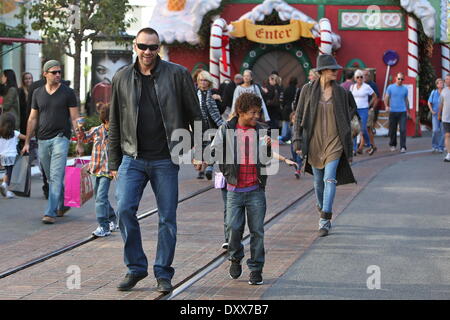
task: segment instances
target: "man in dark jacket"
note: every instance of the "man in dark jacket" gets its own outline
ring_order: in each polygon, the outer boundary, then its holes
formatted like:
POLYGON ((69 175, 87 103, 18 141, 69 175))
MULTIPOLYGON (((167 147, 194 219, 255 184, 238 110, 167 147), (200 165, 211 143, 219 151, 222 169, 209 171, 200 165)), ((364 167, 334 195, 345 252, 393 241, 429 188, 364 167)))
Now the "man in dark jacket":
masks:
POLYGON ((139 224, 136 214, 143 191, 150 180, 158 205, 159 223, 157 252, 153 270, 158 283, 157 291, 167 294, 172 290, 171 280, 174 274, 174 269, 171 265, 173 261, 176 243, 176 211, 178 199, 178 176, 179 166, 171 161, 171 151, 177 143, 171 140, 172 133, 178 129, 189 130, 189 125, 194 129, 194 121, 202 121, 201 111, 190 74, 184 67, 160 59, 158 55, 160 47, 159 37, 155 29, 145 28, 139 31, 134 42, 134 49, 137 54, 137 62, 119 70, 113 78, 109 136, 110 141, 109 160, 109 169, 118 177, 117 190, 119 225, 124 243, 124 260, 129 272, 117 288, 121 291, 127 291, 134 287, 136 283, 147 276, 148 261, 143 250, 139 224))

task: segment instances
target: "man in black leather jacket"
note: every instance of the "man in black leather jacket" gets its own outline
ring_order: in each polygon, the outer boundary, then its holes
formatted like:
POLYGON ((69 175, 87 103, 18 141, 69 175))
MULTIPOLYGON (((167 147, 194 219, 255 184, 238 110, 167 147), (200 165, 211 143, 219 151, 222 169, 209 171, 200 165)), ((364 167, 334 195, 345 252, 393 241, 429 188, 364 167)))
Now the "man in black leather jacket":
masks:
POLYGON ((171 280, 175 271, 171 265, 173 261, 176 243, 176 211, 178 199, 178 177, 179 165, 172 162, 170 153, 177 142, 170 139, 174 130, 194 128, 194 121, 202 121, 201 112, 190 73, 182 66, 161 60, 158 55, 160 47, 159 37, 155 29, 145 28, 138 32, 134 44, 134 49, 138 57, 135 63, 120 69, 113 79, 109 134, 109 168, 118 179, 116 190, 118 205, 119 226, 124 243, 124 260, 129 272, 118 286, 118 290, 127 291, 134 287, 136 283, 147 276, 148 261, 143 250, 140 229, 136 213, 145 187, 150 180, 158 205, 159 225, 156 257, 153 269, 157 282, 157 291, 167 294, 172 290, 171 280))

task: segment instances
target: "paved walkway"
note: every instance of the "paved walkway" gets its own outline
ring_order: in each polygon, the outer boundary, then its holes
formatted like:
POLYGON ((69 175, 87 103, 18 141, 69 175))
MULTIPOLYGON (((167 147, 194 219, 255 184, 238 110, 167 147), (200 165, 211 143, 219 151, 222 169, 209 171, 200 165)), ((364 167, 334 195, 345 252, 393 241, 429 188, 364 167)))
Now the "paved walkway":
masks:
POLYGON ((335 220, 332 233, 329 237, 317 239, 301 258, 295 262, 281 278, 265 292, 262 298, 269 299, 450 299, 450 164, 440 161, 438 155, 428 155, 423 157, 401 161, 381 171, 335 220))
MULTIPOLYGON (((368 265, 378 265, 381 270, 381 291, 388 288, 388 274, 399 281, 405 276, 402 264, 383 263, 391 254, 395 259, 409 243, 399 241, 417 229, 423 229, 416 240, 424 241, 437 237, 432 248, 442 257, 443 265, 447 262, 443 247, 448 246, 448 222, 445 215, 440 215, 440 229, 413 219, 406 219, 408 212, 396 215, 405 217, 404 225, 416 227, 405 229, 401 222, 389 223, 380 217, 374 220, 362 218, 361 214, 372 217, 371 210, 380 210, 383 215, 395 215, 394 211, 390 213, 386 208, 392 208, 391 203, 383 200, 380 189, 376 189, 377 175, 393 177, 389 170, 398 171, 397 166, 405 170, 402 177, 407 178, 417 173, 426 178, 430 171, 439 171, 438 178, 443 179, 446 170, 450 169, 439 154, 423 153, 414 154, 415 150, 429 149, 430 142, 429 138, 408 139, 408 153, 403 155, 387 151, 387 138, 376 138, 380 150, 373 156, 358 156, 355 160, 375 159, 353 167, 359 184, 340 186, 337 190, 333 233, 329 237, 317 239, 317 215, 315 211, 313 198, 301 202, 292 208, 275 224, 268 229, 265 234, 266 260, 264 271, 264 286, 249 286, 246 265, 241 279, 231 280, 228 275, 228 263, 223 264, 174 299, 304 299, 306 295, 316 298, 340 298, 316 290, 311 293, 306 288, 312 287, 311 282, 329 282, 331 287, 341 284, 341 288, 356 288, 372 293, 380 290, 367 290, 366 281, 369 276, 366 272, 368 265), (374 257, 373 261, 362 261, 360 267, 354 262, 350 267, 348 277, 337 280, 335 270, 347 270, 350 259, 370 250, 374 257), (339 256, 325 264, 330 272, 319 281, 315 268, 323 267, 321 254, 317 257, 315 253, 324 251, 339 256), (353 218, 350 210, 365 192, 370 192, 367 200, 375 201, 370 210, 360 204, 355 209, 360 216, 353 218), (289 277, 304 276, 294 268, 308 266, 303 261, 310 263, 311 274, 291 283, 289 277), (374 222, 388 224, 386 231, 374 222), (389 240, 395 246, 391 253, 388 249, 389 240), (407 170, 417 162, 417 170, 407 170), (334 250, 322 247, 328 245, 334 250)), ((110 237, 98 239, 64 254, 0 280, 0 299, 153 299, 158 297, 152 275, 139 283, 132 292, 118 292, 115 287, 126 271, 123 261, 123 244, 119 233, 115 233, 110 237), (81 273, 81 289, 69 289, 70 266, 79 266, 81 273)), ((213 189, 200 198, 195 198, 178 205, 178 239, 174 265, 176 272, 172 283, 177 284, 222 252, 220 245, 223 240, 223 216, 220 192, 213 189)), ((53 226, 37 225, 35 230, 29 225, 31 235, 23 234, 20 241, 7 241, 0 245, 0 265, 2 270, 89 235, 95 225, 94 215, 86 208, 72 211, 53 226)), ((293 177, 292 168, 282 165, 279 174, 270 178, 267 190, 268 208, 266 219, 270 218, 292 200, 312 188, 311 176, 305 176, 299 181, 293 177)), ((157 215, 142 220, 141 227, 145 249, 150 263, 149 273, 156 249, 157 227, 157 215)), ((180 182, 181 196, 208 185, 209 181, 200 181, 188 177, 180 182)), ((155 206, 152 192, 146 192, 139 212, 145 211, 155 206)), ((408 196, 417 191, 417 187, 429 190, 429 186, 422 182, 407 186, 411 192, 402 191, 408 196)), ((1 205, 8 203, 7 219, 14 219, 15 206, 12 201, 2 200, 1 205)), ((414 251, 414 246, 409 247, 409 258, 415 262, 414 253, 422 255, 428 243, 419 245, 420 250, 414 251)), ((285 156, 289 154, 289 146, 282 146, 281 151, 285 156)), ((434 279, 424 279, 430 286, 436 283, 434 279)), ((32 220, 33 208, 30 212, 24 221, 32 220)), ((443 199, 432 201, 431 209, 439 208, 434 204, 443 199)), ((35 218, 39 222, 40 212, 34 212, 35 218)), ((423 192, 416 192, 422 197, 429 196, 423 192)), ((418 204, 426 205, 416 197, 418 204)), ((445 286, 441 291, 449 293, 445 286)), ((30 199, 34 203, 43 201, 30 199)), ((342 295, 347 290, 339 290, 342 295)), ((443 187, 448 189, 448 182, 443 187)), ((449 282, 441 281, 440 285, 449 282)))

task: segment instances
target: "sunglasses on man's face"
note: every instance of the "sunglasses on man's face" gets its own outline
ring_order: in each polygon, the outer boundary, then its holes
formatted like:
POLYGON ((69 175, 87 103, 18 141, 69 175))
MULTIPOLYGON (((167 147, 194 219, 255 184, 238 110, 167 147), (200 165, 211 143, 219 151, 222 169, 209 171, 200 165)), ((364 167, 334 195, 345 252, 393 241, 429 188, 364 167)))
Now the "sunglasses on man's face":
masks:
POLYGON ((50 73, 54 75, 59 74, 61 74, 61 70, 57 70, 53 71, 48 71, 48 73, 50 73))
POLYGON ((403 81, 405 79, 403 78, 396 78, 399 80, 403 81))
POLYGON ((143 50, 141 51, 146 51, 148 49, 151 51, 155 51, 159 48, 159 44, 152 44, 148 45, 140 43, 135 44, 137 45, 138 49, 143 50))
POLYGON ((355 78, 359 79, 364 77, 363 76, 358 76, 355 78))

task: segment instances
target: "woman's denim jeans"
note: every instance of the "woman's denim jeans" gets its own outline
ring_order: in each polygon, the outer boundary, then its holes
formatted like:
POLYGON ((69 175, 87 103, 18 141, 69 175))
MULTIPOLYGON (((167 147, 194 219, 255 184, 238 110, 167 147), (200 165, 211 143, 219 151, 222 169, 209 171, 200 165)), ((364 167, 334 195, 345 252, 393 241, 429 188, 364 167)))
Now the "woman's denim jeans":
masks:
POLYGON ((119 219, 119 226, 124 243, 124 261, 129 270, 129 274, 141 275, 147 273, 148 263, 142 244, 140 227, 137 216, 137 212, 144 189, 149 180, 155 195, 158 209, 159 220, 156 257, 153 269, 156 278, 172 279, 174 272, 172 265, 175 251, 177 230, 176 219, 176 213, 178 202, 178 178, 179 166, 172 163, 171 159, 157 160, 152 161, 141 159, 135 159, 129 156, 124 156, 118 171, 118 181, 116 191, 118 206, 117 211, 119 219))
POLYGON ((49 140, 38 140, 38 150, 40 163, 48 180, 49 186, 49 190, 48 205, 45 214, 47 216, 56 217, 57 210, 62 210, 64 207, 64 184, 65 170, 69 146, 69 140, 64 136, 59 135, 49 140))
POLYGON ((445 133, 443 127, 442 122, 438 120, 438 115, 436 114, 432 116, 432 147, 433 149, 444 150, 445 133))
POLYGON ((110 227, 110 222, 116 223, 116 216, 114 210, 111 205, 109 199, 108 195, 110 187, 111 179, 105 176, 95 176, 94 179, 95 208, 96 216, 98 224, 105 230, 108 231, 110 227))
POLYGON ((361 131, 363 135, 364 139, 364 143, 365 145, 370 147, 371 146, 368 132, 367 125, 369 110, 369 108, 358 108, 357 111, 361 119, 361 131))
MULTIPOLYGON (((319 169, 312 167, 314 178, 314 187, 318 205, 322 210, 323 212, 332 213, 332 207, 335 195, 337 182, 336 177, 336 173, 337 169, 340 159, 337 159, 328 163, 327 163, 323 169, 319 169)), ((319 222, 319 228, 331 229, 331 221, 326 219, 321 218, 319 222)))
POLYGON ((227 196, 227 225, 229 237, 229 246, 228 251, 230 260, 240 262, 244 256, 244 248, 241 242, 245 227, 245 213, 247 212, 248 225, 250 233, 250 258, 246 261, 250 271, 262 271, 265 259, 264 240, 264 222, 266 210, 266 199, 264 190, 256 190, 249 192, 238 192, 228 191, 227 196))

